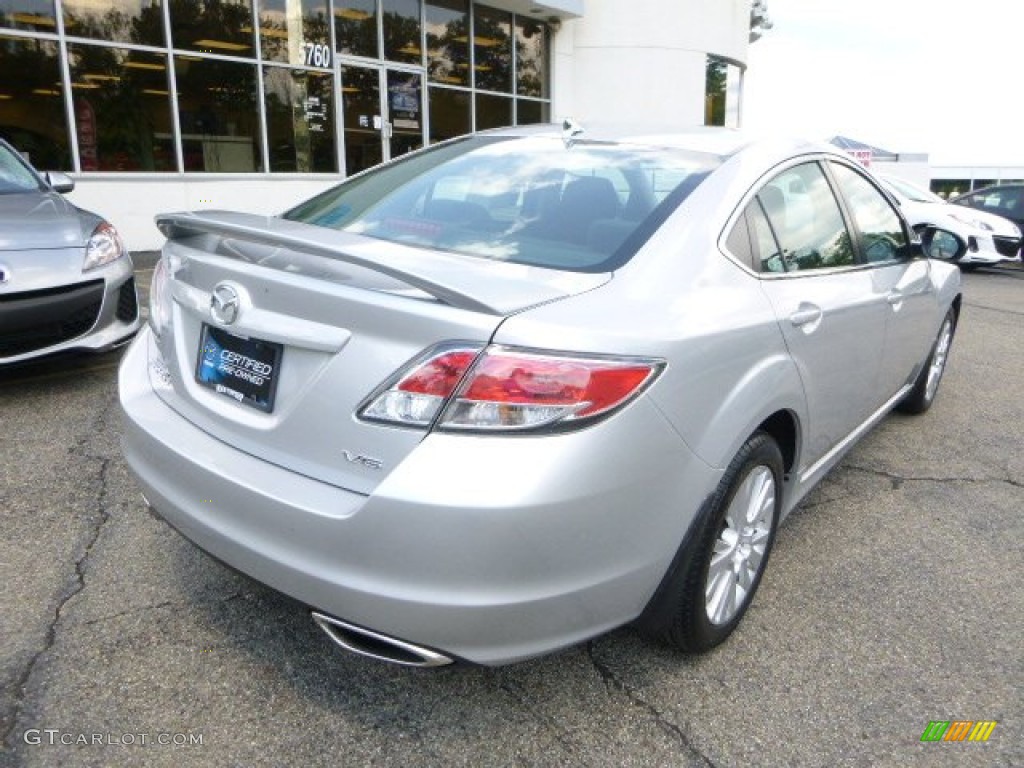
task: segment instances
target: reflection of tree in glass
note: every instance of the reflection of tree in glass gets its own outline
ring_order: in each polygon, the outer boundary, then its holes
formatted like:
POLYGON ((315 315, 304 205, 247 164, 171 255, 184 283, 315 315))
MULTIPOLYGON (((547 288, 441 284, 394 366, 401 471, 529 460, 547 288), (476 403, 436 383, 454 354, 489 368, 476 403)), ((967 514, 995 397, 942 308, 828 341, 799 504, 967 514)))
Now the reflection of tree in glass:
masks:
POLYGON ((387 11, 383 15, 383 26, 385 58, 396 61, 419 64, 421 60, 420 24, 418 15, 414 17, 397 12, 387 11))
POLYGON ((377 28, 375 15, 364 19, 351 19, 336 15, 334 20, 336 43, 339 53, 365 56, 373 58, 377 58, 377 28))
POLYGON ((706 66, 705 115, 705 125, 725 126, 727 71, 728 62, 708 56, 706 66))
POLYGON ((546 96, 546 80, 547 74, 544 68, 545 56, 547 45, 547 30, 545 26, 532 20, 516 21, 516 55, 518 64, 517 81, 517 91, 519 95, 542 97, 546 96))
POLYGON ((289 47, 289 33, 285 11, 280 7, 275 8, 272 3, 261 3, 260 18, 260 39, 263 58, 267 60, 283 61, 299 65, 306 64, 304 44, 329 44, 328 24, 325 5, 319 2, 311 2, 304 0, 302 4, 303 12, 301 38, 294 47, 289 47))
POLYGON ((196 46, 197 41, 212 40, 244 47, 236 50, 218 48, 213 52, 252 56, 252 28, 253 22, 251 4, 245 0, 236 2, 219 0, 170 0, 170 14, 174 46, 205 50, 204 46, 196 46))
POLYGON ((426 37, 428 56, 428 78, 434 82, 464 85, 468 85, 469 50, 468 41, 468 16, 464 13, 444 24, 442 34, 432 31, 432 26, 428 24, 426 37))
POLYGON ((849 234, 847 230, 843 229, 834 240, 824 246, 824 255, 819 258, 819 266, 832 267, 853 264, 855 260, 853 245, 849 234))
POLYGON ((136 12, 127 12, 113 5, 101 13, 94 5, 71 2, 63 5, 64 21, 67 34, 95 39, 164 46, 164 34, 162 8, 159 3, 154 3, 141 8, 136 12))
POLYGON ((72 166, 56 43, 44 40, 24 40, 0 37, 0 91, 12 95, 12 99, 0 101, 0 135, 21 151, 29 154, 32 162, 37 168, 55 170, 70 170, 72 166))
POLYGON ((271 170, 289 172, 332 172, 337 169, 334 151, 333 94, 333 78, 328 74, 310 73, 267 67, 264 78, 271 170))
POLYGON ((156 132, 170 135, 170 115, 165 64, 162 57, 137 53, 134 60, 150 66, 141 68, 123 66, 129 55, 125 50, 86 45, 69 46, 76 110, 84 103, 91 109, 95 125, 75 125, 79 135, 80 149, 89 142, 94 142, 96 169, 120 171, 137 170, 172 170, 174 161, 170 154, 155 138, 156 132))
POLYGON ((509 14, 493 11, 477 6, 474 26, 475 46, 476 88, 507 93, 512 90, 512 65, 511 20, 509 14))
POLYGON ((186 101, 198 108, 194 127, 201 133, 230 132, 229 124, 241 118, 245 124, 256 119, 255 69, 249 65, 212 59, 199 61, 189 61, 179 58, 176 65, 178 82, 184 111, 186 101))
POLYGON ((257 170, 263 166, 259 138, 255 65, 213 59, 195 60, 180 56, 175 59, 179 97, 179 107, 186 170, 228 169, 243 171, 257 170), (223 141, 225 137, 246 138, 244 145, 237 141, 223 141))

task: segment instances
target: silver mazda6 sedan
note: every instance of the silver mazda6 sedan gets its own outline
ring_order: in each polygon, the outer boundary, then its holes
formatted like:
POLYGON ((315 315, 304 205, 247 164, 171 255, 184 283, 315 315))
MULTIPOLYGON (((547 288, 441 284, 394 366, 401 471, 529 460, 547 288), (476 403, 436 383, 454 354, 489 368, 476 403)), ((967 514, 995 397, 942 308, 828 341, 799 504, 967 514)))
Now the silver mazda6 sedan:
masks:
POLYGON ((493 666, 551 652, 633 621, 649 636, 689 651, 708 650, 730 635, 749 606, 765 569, 779 523, 854 443, 894 407, 921 413, 932 404, 946 363, 961 303, 958 269, 923 253, 955 259, 964 243, 933 229, 919 242, 871 174, 826 145, 750 138, 716 129, 663 134, 585 128, 571 124, 486 132, 444 143, 365 172, 276 217, 212 211, 158 216, 167 241, 153 280, 149 326, 131 346, 120 368, 120 397, 126 420, 123 449, 149 504, 181 533, 223 562, 309 605, 317 622, 338 644, 360 653, 420 667, 464 660, 493 666))
POLYGON ((74 182, 62 173, 39 174, 8 144, 0 138, 0 368, 60 352, 79 351, 104 352, 128 341, 141 327, 131 260, 117 231, 109 222, 68 202, 61 193, 73 190, 74 182))

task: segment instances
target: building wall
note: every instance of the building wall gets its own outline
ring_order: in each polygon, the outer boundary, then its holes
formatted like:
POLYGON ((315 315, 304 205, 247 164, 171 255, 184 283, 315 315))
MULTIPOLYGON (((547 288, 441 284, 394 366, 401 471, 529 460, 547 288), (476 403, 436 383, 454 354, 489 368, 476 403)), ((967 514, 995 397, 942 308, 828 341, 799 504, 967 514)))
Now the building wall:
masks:
POLYGON ((691 125, 704 123, 705 106, 703 97, 708 53, 745 66, 748 46, 750 3, 746 0, 648 0, 642 4, 625 0, 603 0, 587 3, 585 17, 564 22, 555 36, 553 51, 553 115, 571 116, 582 121, 649 121, 653 123, 691 125))
POLYGON ((112 178, 79 173, 75 179, 76 187, 65 196, 78 206, 101 214, 116 226, 130 250, 154 250, 160 247, 164 238, 154 224, 154 217, 159 213, 204 209, 242 210, 255 214, 275 215, 337 183, 339 176, 240 177, 194 176, 112 178))

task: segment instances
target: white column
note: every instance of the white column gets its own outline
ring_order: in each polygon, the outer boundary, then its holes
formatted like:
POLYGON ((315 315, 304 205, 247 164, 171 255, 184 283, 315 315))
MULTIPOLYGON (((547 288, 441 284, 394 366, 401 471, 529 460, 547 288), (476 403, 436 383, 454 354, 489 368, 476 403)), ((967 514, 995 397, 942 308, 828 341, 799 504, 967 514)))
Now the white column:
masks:
POLYGON ((555 36, 552 52, 552 115, 556 120, 570 115, 580 120, 686 125, 703 124, 706 56, 713 53, 745 65, 748 47, 750 0, 587 0, 583 18, 565 21, 555 36))

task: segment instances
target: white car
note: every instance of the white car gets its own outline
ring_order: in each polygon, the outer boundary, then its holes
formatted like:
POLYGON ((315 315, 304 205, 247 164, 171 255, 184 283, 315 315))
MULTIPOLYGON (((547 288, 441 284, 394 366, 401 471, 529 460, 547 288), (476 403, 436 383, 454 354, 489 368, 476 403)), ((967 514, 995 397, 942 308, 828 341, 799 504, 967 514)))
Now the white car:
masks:
POLYGON ((1015 223, 1000 216, 973 209, 952 205, 933 193, 903 179, 889 176, 879 176, 880 179, 899 204, 903 213, 913 228, 920 230, 930 225, 954 232, 967 243, 967 250, 958 262, 962 266, 970 267, 1020 260, 1022 234, 1015 223))

